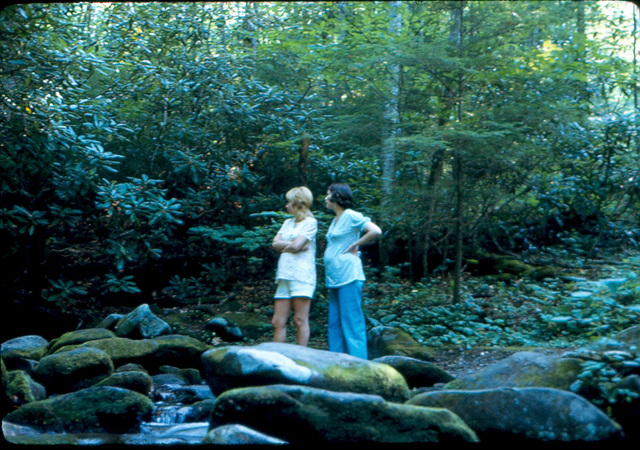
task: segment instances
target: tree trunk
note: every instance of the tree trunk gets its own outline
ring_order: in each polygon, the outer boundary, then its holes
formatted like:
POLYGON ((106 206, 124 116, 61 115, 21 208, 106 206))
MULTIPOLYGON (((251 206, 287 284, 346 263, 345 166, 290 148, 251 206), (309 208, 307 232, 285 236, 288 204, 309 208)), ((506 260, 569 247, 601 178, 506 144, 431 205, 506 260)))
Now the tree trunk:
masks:
POLYGON ((638 98, 638 78, 637 59, 638 49, 637 45, 638 37, 638 29, 637 25, 639 8, 633 8, 633 75, 634 73, 633 82, 633 88, 634 108, 637 113, 639 105, 638 98))
MULTIPOLYGON (((585 16, 585 4, 584 0, 577 0, 576 23, 576 30, 575 41, 577 49, 577 56, 576 58, 577 62, 581 64, 583 73, 586 74, 588 70, 586 65, 587 57, 586 21, 585 16)), ((581 101, 585 101, 589 98, 588 89, 588 82, 578 81, 578 97, 581 101)))
MULTIPOLYGON (((382 146, 383 172, 383 192, 385 204, 389 204, 392 200, 394 182, 395 178, 395 139, 397 132, 397 127, 400 123, 398 103, 400 76, 399 78, 400 70, 399 64, 392 62, 390 68, 389 96, 385 106, 384 115, 384 124, 386 131, 382 146)), ((390 36, 398 36, 401 31, 401 21, 402 17, 399 9, 401 2, 395 1, 391 3, 389 26, 390 36)), ((395 41, 390 50, 395 50, 395 41)))
POLYGON ((435 206, 437 197, 436 192, 438 188, 438 182, 443 173, 445 148, 439 148, 434 153, 431 161, 430 172, 427 183, 427 189, 429 193, 428 200, 427 216, 419 234, 422 238, 422 277, 429 277, 429 265, 428 258, 431 247, 432 223, 435 212, 435 206))
POLYGON ((307 170, 309 157, 310 137, 306 132, 302 137, 301 140, 298 166, 299 172, 300 185, 308 185, 308 177, 307 170))
MULTIPOLYGON (((384 214, 391 215, 390 208, 393 204, 396 164, 396 137, 400 120, 398 100, 400 88, 400 65, 393 60, 397 44, 395 37, 401 34, 402 17, 400 11, 401 1, 395 1, 390 3, 389 22, 389 33, 391 37, 392 43, 388 49, 390 59, 388 87, 388 96, 385 104, 383 118, 382 165, 382 190, 383 196, 382 203, 384 214)), ((383 240, 379 246, 381 263, 385 265, 389 264, 389 254, 390 250, 383 240)))
MULTIPOLYGON (((463 253, 463 237, 464 233, 463 214, 463 175, 462 146, 463 142, 460 140, 454 140, 454 159, 455 197, 455 263, 453 293, 452 292, 453 303, 458 303, 460 299, 463 253)), ((465 2, 460 2, 456 4, 451 13, 451 18, 450 39, 458 56, 461 56, 463 35, 463 15, 465 2)), ((457 120, 460 124, 463 120, 463 74, 460 69, 458 75, 457 91, 455 100, 457 108, 457 120)))

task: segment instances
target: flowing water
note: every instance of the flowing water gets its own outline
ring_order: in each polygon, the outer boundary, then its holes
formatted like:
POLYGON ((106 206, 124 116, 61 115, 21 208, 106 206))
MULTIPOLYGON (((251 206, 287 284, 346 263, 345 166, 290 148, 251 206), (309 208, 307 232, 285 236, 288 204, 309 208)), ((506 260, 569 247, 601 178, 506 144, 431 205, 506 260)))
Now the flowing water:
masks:
POLYGON ((208 422, 195 422, 185 423, 185 419, 190 411, 191 407, 177 402, 174 394, 179 388, 183 390, 184 386, 163 385, 154 389, 151 395, 155 405, 150 421, 141 424, 138 432, 123 434, 97 433, 43 433, 33 428, 2 422, 2 428, 5 439, 12 444, 25 444, 29 445, 50 444, 75 444, 83 445, 128 444, 150 445, 165 444, 200 444, 207 433, 209 426, 208 422))

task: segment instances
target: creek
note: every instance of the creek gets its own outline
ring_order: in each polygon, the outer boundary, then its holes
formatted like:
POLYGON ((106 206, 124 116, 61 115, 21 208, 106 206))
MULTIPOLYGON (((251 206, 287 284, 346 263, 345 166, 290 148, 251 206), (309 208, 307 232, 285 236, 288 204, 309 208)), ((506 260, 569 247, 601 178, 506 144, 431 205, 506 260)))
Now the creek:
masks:
MULTIPOLYGON (((154 445, 165 444, 200 444, 208 431, 209 421, 186 422, 193 408, 191 405, 180 402, 178 393, 183 392, 186 387, 182 385, 165 384, 153 388, 150 395, 155 405, 150 420, 141 424, 138 432, 122 434, 100 433, 43 433, 33 428, 2 422, 3 435, 7 441, 13 444, 41 445, 46 444, 68 444, 91 445, 116 444, 154 445)), ((201 391, 209 388, 203 385, 189 386, 195 391, 201 391)))

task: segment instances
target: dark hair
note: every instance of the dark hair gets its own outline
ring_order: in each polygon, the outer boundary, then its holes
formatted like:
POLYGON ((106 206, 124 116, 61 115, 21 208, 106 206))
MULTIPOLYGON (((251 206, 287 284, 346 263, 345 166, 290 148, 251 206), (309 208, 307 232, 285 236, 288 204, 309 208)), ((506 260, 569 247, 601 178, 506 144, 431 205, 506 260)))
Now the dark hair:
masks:
POLYGON ((335 183, 330 185, 328 189, 330 194, 330 200, 336 203, 341 207, 346 209, 353 207, 352 191, 348 185, 343 183, 335 183))

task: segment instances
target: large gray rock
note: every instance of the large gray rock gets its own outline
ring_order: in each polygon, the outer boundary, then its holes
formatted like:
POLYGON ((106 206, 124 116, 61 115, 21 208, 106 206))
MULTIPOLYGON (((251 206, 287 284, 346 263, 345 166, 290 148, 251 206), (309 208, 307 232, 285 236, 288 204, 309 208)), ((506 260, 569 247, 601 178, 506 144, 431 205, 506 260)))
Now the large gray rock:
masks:
POLYGON ((264 434, 240 424, 230 424, 217 427, 210 431, 208 433, 201 443, 205 444, 226 445, 281 445, 288 444, 287 442, 264 434))
POLYGON ((28 335, 14 338, 3 342, 0 347, 0 354, 9 370, 19 369, 20 361, 25 360, 38 360, 45 356, 49 346, 49 342, 41 336, 35 335, 28 335))
POLYGON ((117 323, 124 318, 124 314, 114 313, 110 314, 100 322, 96 326, 96 328, 104 328, 113 331, 115 331, 117 323))
POLYGON ((208 321, 205 326, 226 342, 239 342, 243 340, 245 336, 240 327, 234 321, 222 316, 218 316, 208 321))
POLYGON ((595 406, 583 398, 570 392, 547 388, 505 388, 473 391, 436 391, 417 395, 408 402, 410 404, 438 408, 445 408, 455 413, 476 432, 483 443, 525 440, 552 441, 602 441, 621 438, 621 427, 595 406))
POLYGON ((518 352, 479 371, 463 377, 457 378, 446 385, 447 389, 471 390, 490 389, 505 387, 547 387, 565 390, 569 390, 572 383, 576 380, 582 369, 580 360, 575 358, 568 358, 532 352, 518 352))
POLYGON ((104 351, 93 348, 78 348, 73 350, 56 353, 43 357, 37 366, 34 375, 37 381, 43 384, 49 393, 64 393, 91 386, 110 375, 114 370, 113 362, 104 351))
POLYGON ((430 387, 440 383, 446 383, 453 380, 453 376, 434 364, 430 362, 404 356, 394 355, 387 355, 373 360, 373 361, 389 365, 401 373, 407 382, 410 388, 430 387))
POLYGON ((402 375, 390 366, 343 354, 283 343, 264 343, 253 347, 233 346, 215 348, 202 354, 203 376, 215 395, 236 387, 276 384, 288 384, 303 385, 337 391, 376 394, 390 400, 405 401, 409 396, 408 386, 402 375))
POLYGON ((29 403, 8 414, 3 420, 12 424, 28 426, 44 432, 67 433, 97 432, 120 433, 130 432, 136 429, 142 421, 149 419, 154 405, 149 398, 138 393, 124 389, 112 387, 93 387, 67 394, 29 403))
POLYGON ((170 325, 152 313, 148 304, 142 304, 134 310, 120 319, 116 325, 116 335, 120 337, 143 338, 152 338, 173 333, 170 325))
POLYGON ((476 434, 454 413, 442 408, 428 408, 385 401, 381 396, 331 391, 303 386, 273 385, 234 389, 226 392, 217 399, 210 417, 211 429, 227 424, 240 424, 294 444, 309 443, 362 443, 367 442, 390 443, 443 442, 478 442, 476 434))

